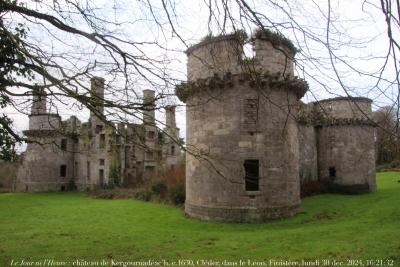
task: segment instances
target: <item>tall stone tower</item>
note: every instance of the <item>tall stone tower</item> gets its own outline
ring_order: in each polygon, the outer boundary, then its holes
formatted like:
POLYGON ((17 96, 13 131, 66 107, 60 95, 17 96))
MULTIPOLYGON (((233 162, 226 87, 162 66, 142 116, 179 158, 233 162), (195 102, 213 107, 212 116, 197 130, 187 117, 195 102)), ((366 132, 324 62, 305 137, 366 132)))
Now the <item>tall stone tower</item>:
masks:
POLYGON ((29 141, 26 151, 24 154, 22 166, 18 170, 16 186, 16 191, 54 191, 65 190, 73 174, 73 154, 71 151, 73 145, 71 141, 63 137, 61 131, 61 119, 59 115, 47 112, 46 95, 47 94, 43 91, 33 93, 31 114, 29 116, 29 129, 23 132, 29 141))
POLYGON ((155 99, 155 91, 151 90, 143 90, 143 105, 144 103, 143 119, 145 134, 145 145, 144 152, 145 150, 144 159, 144 169, 143 178, 146 180, 150 179, 157 171, 157 166, 158 152, 156 148, 157 144, 158 135, 157 128, 155 122, 155 110, 156 106, 155 99))
POLYGON ((180 157, 181 155, 181 151, 179 143, 179 129, 176 124, 176 106, 170 105, 165 107, 166 115, 166 120, 164 133, 163 144, 163 154, 165 158, 164 165, 164 169, 172 169, 179 164, 180 157))
POLYGON ((323 119, 317 120, 316 129, 317 133, 318 169, 320 180, 328 184, 332 192, 353 193, 363 193, 375 191, 376 187, 375 178, 375 128, 374 123, 368 120, 372 114, 371 105, 372 101, 368 98, 356 97, 338 97, 331 99, 327 99, 314 103, 315 112, 323 119))
POLYGON ((297 213, 300 204, 299 175, 299 148, 295 107, 308 88, 306 83, 293 76, 293 59, 295 51, 283 37, 269 33, 259 32, 252 41, 255 54, 254 58, 246 59, 243 54, 244 36, 239 34, 225 35, 208 39, 188 49, 188 82, 177 87, 176 92, 179 98, 186 103, 187 137, 186 174, 186 196, 185 211, 189 216, 200 219, 242 222, 252 222, 290 216, 297 213))

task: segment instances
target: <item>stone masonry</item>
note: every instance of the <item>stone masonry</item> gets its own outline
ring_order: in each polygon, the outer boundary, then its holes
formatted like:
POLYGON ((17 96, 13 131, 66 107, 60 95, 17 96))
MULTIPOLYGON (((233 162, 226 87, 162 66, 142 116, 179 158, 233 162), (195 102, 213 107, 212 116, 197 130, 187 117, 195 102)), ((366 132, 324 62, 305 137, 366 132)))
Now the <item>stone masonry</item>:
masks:
POLYGON ((254 222, 294 215, 299 212, 301 179, 319 179, 329 181, 332 185, 343 186, 363 185, 364 192, 375 190, 374 149, 374 127, 364 119, 371 111, 371 101, 366 99, 347 98, 333 99, 307 105, 300 109, 300 99, 309 87, 306 82, 294 76, 293 59, 296 52, 279 39, 271 39, 270 35, 259 34, 250 40, 254 50, 254 58, 245 58, 243 51, 243 45, 247 40, 245 36, 234 34, 209 38, 187 50, 188 61, 187 65, 188 81, 178 86, 175 91, 180 99, 186 103, 187 138, 186 173, 186 195, 185 212, 190 216, 198 219, 237 222, 254 222))
MULTIPOLYGON (((208 38, 186 50, 188 58, 187 69, 188 81, 176 86, 176 93, 180 100, 186 103, 186 193, 185 212, 193 218, 233 222, 256 222, 296 215, 299 211, 301 185, 311 181, 320 181, 332 192, 351 193, 367 193, 375 190, 375 128, 370 119, 372 101, 366 98, 350 97, 339 97, 306 104, 300 101, 308 89, 307 82, 295 76, 293 62, 296 50, 285 37, 266 31, 260 31, 249 39, 242 32, 208 38), (252 44, 254 57, 246 57, 243 52, 245 43, 252 44)), ((166 127, 161 131, 155 124, 155 92, 150 90, 143 90, 143 124, 119 124, 114 127, 107 123, 104 114, 104 79, 95 76, 91 82, 92 99, 96 105, 91 111, 89 122, 82 123, 74 116, 63 122, 59 115, 47 113, 45 91, 34 95, 28 130, 23 133, 31 140, 23 157, 22 165, 18 171, 16 186, 17 191, 55 191, 71 189, 85 190, 119 183, 130 185, 148 179, 158 171, 173 168, 180 159, 179 130, 176 126, 174 105, 166 107, 166 127)))
POLYGON ((104 78, 94 77, 91 81, 91 92, 95 107, 90 113, 90 118, 88 122, 83 123, 74 116, 63 122, 58 114, 51 114, 47 112, 45 92, 34 96, 32 110, 29 119, 29 129, 23 132, 30 140, 23 156, 22 164, 17 172, 16 191, 38 192, 43 191, 59 191, 75 189, 86 190, 105 187, 117 184, 128 186, 132 186, 138 182, 151 178, 157 171, 170 169, 179 163, 181 150, 177 142, 179 138, 179 130, 176 126, 175 119, 175 106, 166 106, 167 125, 163 131, 156 127, 155 120, 155 92, 147 89, 143 93, 143 99, 146 109, 143 115, 143 124, 119 124, 114 127, 107 122, 104 113, 104 78))
POLYGON ((371 118, 372 113, 371 106, 372 101, 370 99, 358 97, 340 97, 336 98, 322 100, 316 103, 310 103, 303 111, 308 120, 303 118, 299 120, 301 165, 300 176, 303 183, 315 180, 320 180, 325 184, 333 191, 347 193, 362 193, 375 191, 376 187, 375 180, 375 130, 374 123, 366 118, 371 118))

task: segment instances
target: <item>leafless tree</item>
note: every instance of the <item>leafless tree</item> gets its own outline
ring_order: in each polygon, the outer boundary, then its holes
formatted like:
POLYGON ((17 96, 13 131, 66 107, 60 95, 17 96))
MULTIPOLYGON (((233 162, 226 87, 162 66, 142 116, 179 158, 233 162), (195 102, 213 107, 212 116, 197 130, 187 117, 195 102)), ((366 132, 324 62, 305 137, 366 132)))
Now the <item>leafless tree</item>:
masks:
MULTIPOLYGON (((128 5, 129 1, 114 1, 110 4, 101 6, 90 0, 17 1, 11 0, 0 0, 1 61, 0 90, 2 107, 12 106, 19 112, 25 113, 32 94, 43 89, 52 101, 52 109, 58 109, 60 104, 69 109, 80 110, 86 108, 95 112, 96 99, 90 98, 88 79, 98 74, 107 77, 105 104, 108 120, 121 121, 140 119, 144 107, 140 99, 140 89, 151 88, 157 90, 157 99, 164 101, 170 97, 176 84, 186 78, 177 67, 182 67, 177 59, 183 59, 180 53, 194 43, 192 38, 200 38, 196 32, 190 31, 193 24, 185 20, 196 13, 179 3, 172 0, 151 1, 141 0, 128 5), (144 28, 143 35, 132 36, 128 34, 130 28, 144 28), (144 31, 151 31, 150 36, 144 31), (122 13, 130 8, 130 12, 122 13)), ((363 16, 355 18, 343 16, 340 1, 311 2, 295 1, 203 0, 192 4, 199 8, 209 34, 223 34, 242 29, 249 31, 259 28, 266 28, 288 36, 299 50, 295 61, 297 74, 310 82, 309 99, 316 100, 323 95, 361 95, 375 99, 376 106, 391 106, 396 112, 396 127, 390 134, 398 133, 399 103, 399 46, 398 42, 400 6, 398 1, 359 1, 357 8, 363 16), (370 25, 375 22, 381 27, 366 36, 352 32, 346 25, 370 25), (382 42, 379 53, 369 52, 368 47, 378 39, 382 42), (356 53, 364 49, 366 53, 356 53)), ((13 128, 7 114, 3 114, 1 122, 2 133, 15 141, 23 139, 13 128)))

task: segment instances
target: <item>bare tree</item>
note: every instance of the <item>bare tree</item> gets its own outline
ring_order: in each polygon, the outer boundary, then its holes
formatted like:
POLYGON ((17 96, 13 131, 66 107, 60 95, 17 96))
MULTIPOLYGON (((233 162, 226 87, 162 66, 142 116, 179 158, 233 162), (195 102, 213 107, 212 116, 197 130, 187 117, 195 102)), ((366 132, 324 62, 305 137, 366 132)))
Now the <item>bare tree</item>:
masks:
MULTIPOLYGON (((52 101, 52 108, 57 109, 60 103, 69 109, 79 110, 86 108, 95 113, 97 100, 90 97, 88 79, 96 75, 108 76, 105 100, 106 118, 118 121, 138 119, 145 108, 140 100, 139 89, 148 88, 157 89, 157 99, 166 99, 172 94, 174 86, 185 77, 176 67, 183 67, 174 59, 179 58, 177 47, 181 52, 190 45, 193 37, 199 38, 198 34, 190 29, 193 25, 187 19, 191 15, 196 18, 195 11, 185 17, 188 8, 183 3, 179 4, 172 0, 157 2, 142 0, 130 5, 131 13, 122 15, 122 10, 127 9, 128 2, 115 0, 107 6, 96 5, 94 1, 63 0, 45 1, 26 1, 0 0, 1 63, 0 90, 2 107, 12 106, 19 112, 26 113, 25 107, 29 105, 29 97, 43 89, 52 101), (154 38, 143 35, 130 36, 126 34, 129 28, 138 28, 146 26, 154 38)), ((341 15, 341 2, 329 0, 325 3, 290 1, 205 0, 194 3, 201 9, 200 14, 209 34, 222 34, 242 29, 249 31, 259 28, 269 29, 288 36, 299 50, 295 61, 297 74, 312 83, 308 99, 316 100, 322 95, 362 95, 374 98, 377 106, 392 106, 396 110, 397 123, 399 117, 399 100, 398 59, 399 45, 396 39, 399 28, 399 3, 395 1, 360 1, 357 7, 364 16, 352 19, 341 15), (374 21, 387 26, 364 37, 350 32, 346 25, 372 25, 374 21), (384 48, 378 53, 356 53, 375 43, 376 39, 383 40, 384 48)), ((1 122, 2 132, 11 138, 11 143, 23 139, 13 128, 7 115, 3 113, 1 122)), ((392 135, 396 133, 399 126, 396 122, 392 135)))
POLYGON ((377 164, 382 165, 389 164, 395 161, 400 159, 399 138, 400 134, 397 127, 398 122, 396 112, 396 110, 389 106, 383 107, 374 112, 373 116, 376 123, 380 126, 377 131, 376 139, 377 157, 377 164))

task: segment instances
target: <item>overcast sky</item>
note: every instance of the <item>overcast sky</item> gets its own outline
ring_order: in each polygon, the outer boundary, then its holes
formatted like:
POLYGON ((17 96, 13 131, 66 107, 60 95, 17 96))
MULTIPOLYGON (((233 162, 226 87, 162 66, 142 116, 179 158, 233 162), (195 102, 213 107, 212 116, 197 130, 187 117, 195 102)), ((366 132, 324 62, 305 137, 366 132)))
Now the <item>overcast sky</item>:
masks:
MULTIPOLYGON (((361 0, 330 1, 332 22, 330 28, 332 51, 341 59, 346 60, 347 65, 336 59, 334 61, 336 69, 332 68, 332 60, 324 44, 315 38, 326 41, 328 1, 311 0, 293 1, 262 1, 254 0, 247 3, 272 21, 283 26, 278 28, 289 37, 301 51, 296 58, 298 65, 296 69, 298 75, 307 79, 310 85, 310 92, 302 99, 307 102, 325 98, 346 95, 342 85, 354 96, 365 96, 374 100, 374 109, 392 103, 397 97, 397 88, 393 88, 383 82, 376 87, 376 80, 368 75, 361 75, 356 70, 365 73, 375 72, 382 67, 388 47, 386 23, 379 9, 361 0), (310 35, 305 36, 301 31, 294 29, 299 27, 310 35), (336 79, 335 71, 339 74, 340 80, 336 79)), ((169 28, 162 32, 159 25, 154 22, 147 8, 133 1, 116 1, 96 0, 95 3, 98 9, 96 14, 107 19, 124 23, 113 29, 118 35, 127 39, 155 42, 168 49, 158 49, 153 44, 144 48, 145 52, 159 58, 168 58, 169 62, 166 68, 170 75, 179 80, 186 80, 186 56, 184 52, 188 46, 196 43, 211 31, 215 35, 220 32, 219 25, 215 22, 208 24, 209 14, 208 1, 197 0, 175 1, 174 10, 177 15, 171 18, 182 40, 172 33, 169 28)), ((94 48, 78 39, 70 47, 49 38, 48 32, 44 31, 40 25, 29 24, 29 38, 39 43, 46 49, 53 49, 59 53, 65 53, 71 56, 94 48)), ((177 113, 177 122, 183 137, 185 137, 185 108, 176 98, 168 98, 163 104, 178 104, 177 113)), ((8 108, 2 111, 8 113, 15 122, 14 126, 19 132, 28 128, 28 117, 12 109, 8 108)), ((58 112, 64 119, 72 115, 78 115, 80 120, 87 121, 89 114, 87 110, 72 109, 67 105, 60 104, 58 112)), ((168 19, 163 11, 160 2, 152 1, 154 12, 161 23, 168 24, 168 19)), ((396 74, 391 59, 383 77, 393 81, 396 74)), ((140 98, 140 90, 147 89, 146 84, 138 81, 134 89, 140 98)), ((77 27, 88 29, 82 21, 77 20, 68 22, 77 27)), ((62 32, 52 33, 67 42, 72 36, 64 36, 62 32)), ((101 53, 85 57, 85 61, 103 57, 101 53)), ((164 114, 160 111, 156 114, 159 121, 164 121, 164 114)), ((243 24, 248 32, 254 29, 253 25, 243 24)), ((46 10, 46 6, 33 4, 33 6, 46 10)), ((22 19, 15 16, 10 20, 19 21, 22 19)), ((215 15, 218 16, 218 8, 214 6, 215 15)), ((398 28, 393 33, 398 37, 398 28)), ((232 11, 238 10, 232 5, 232 11)), ((174 88, 169 88, 171 93, 174 88)), ((78 61, 73 62, 78 65, 78 61)))

